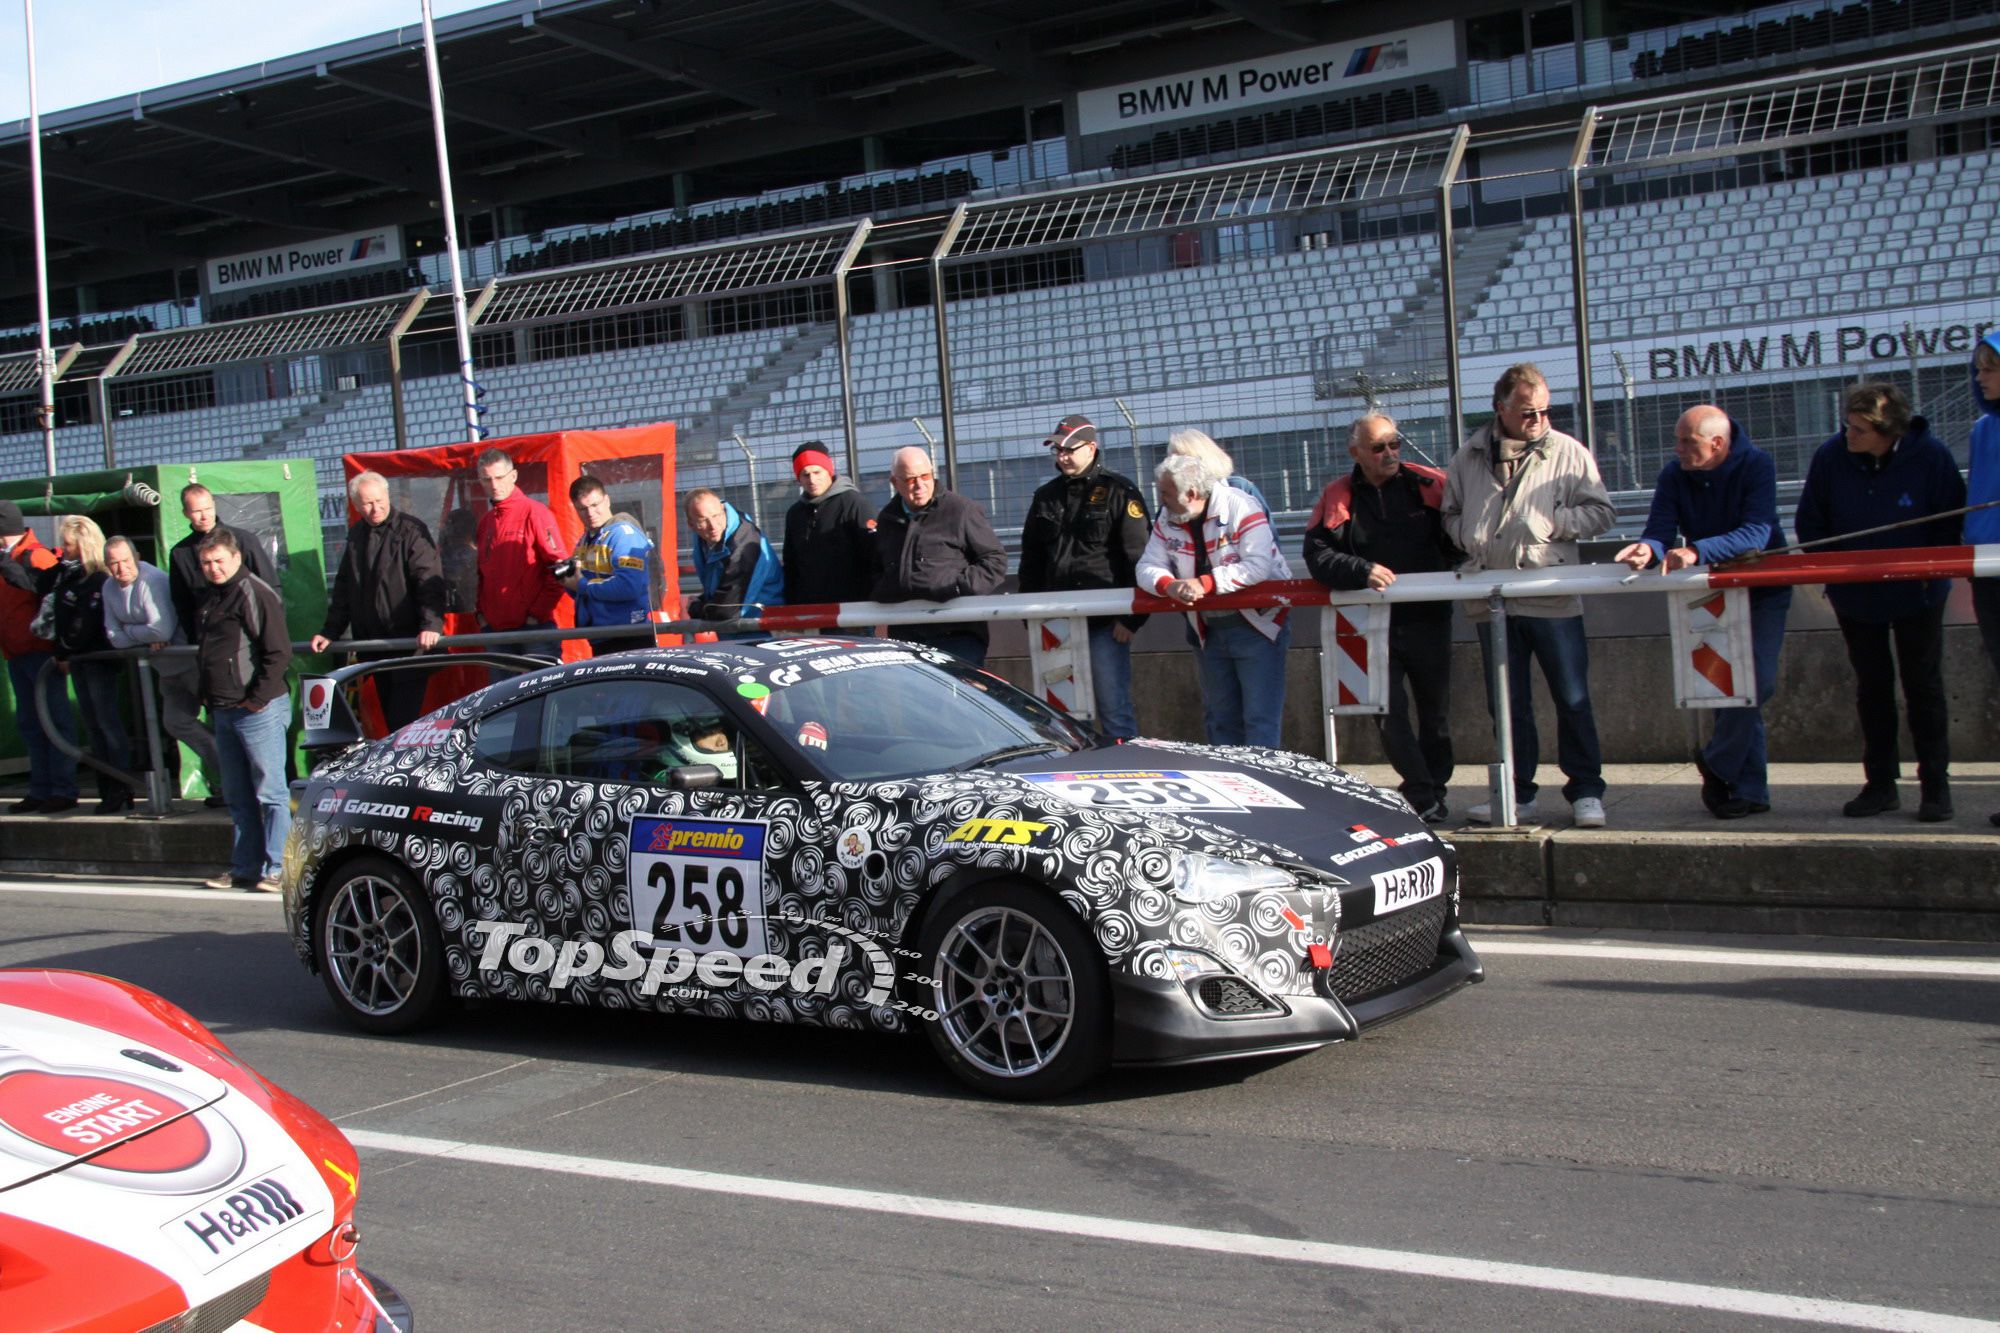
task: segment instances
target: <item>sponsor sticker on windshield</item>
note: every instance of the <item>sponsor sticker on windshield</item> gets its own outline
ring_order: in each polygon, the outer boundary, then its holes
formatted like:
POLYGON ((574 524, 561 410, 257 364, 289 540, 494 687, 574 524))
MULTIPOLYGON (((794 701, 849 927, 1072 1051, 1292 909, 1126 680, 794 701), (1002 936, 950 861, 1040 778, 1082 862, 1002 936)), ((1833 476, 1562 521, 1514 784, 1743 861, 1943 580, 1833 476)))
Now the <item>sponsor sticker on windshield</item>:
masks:
POLYGON ((1419 863, 1373 874, 1370 878, 1374 891, 1374 911, 1377 918, 1441 895, 1443 886, 1442 858, 1432 857, 1419 863))
POLYGON ((1197 812, 1240 812, 1254 808, 1303 808, 1259 780, 1238 773, 1212 770, 1162 771, 1123 771, 1019 774, 1023 779, 1043 787, 1048 793, 1078 806, 1102 808, 1197 812))

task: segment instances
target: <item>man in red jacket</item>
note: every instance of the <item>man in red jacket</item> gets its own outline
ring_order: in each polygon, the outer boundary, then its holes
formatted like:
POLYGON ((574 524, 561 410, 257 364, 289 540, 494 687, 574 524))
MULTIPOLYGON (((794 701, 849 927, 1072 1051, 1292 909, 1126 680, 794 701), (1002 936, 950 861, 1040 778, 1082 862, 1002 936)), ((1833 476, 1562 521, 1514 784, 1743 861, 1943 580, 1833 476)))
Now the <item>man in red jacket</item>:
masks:
MULTIPOLYGON (((518 489, 515 463, 503 450, 489 448, 479 456, 476 469, 491 506, 480 518, 477 531, 478 573, 477 617, 480 630, 502 631, 553 625, 563 590, 552 574, 554 566, 568 557, 551 510, 518 489)), ((556 660, 561 653, 557 642, 520 645, 515 651, 556 660)))
MULTIPOLYGON (((18 505, 0 499, 0 654, 4 654, 14 691, 16 723, 28 754, 30 768, 29 795, 8 808, 10 813, 55 813, 77 807, 76 762, 47 738, 33 701, 35 680, 52 656, 54 643, 33 634, 30 627, 42 600, 36 589, 40 574, 58 564, 57 554, 41 544, 28 529, 18 505)), ((65 739, 74 739, 67 689, 53 683, 48 693, 51 718, 65 739)))

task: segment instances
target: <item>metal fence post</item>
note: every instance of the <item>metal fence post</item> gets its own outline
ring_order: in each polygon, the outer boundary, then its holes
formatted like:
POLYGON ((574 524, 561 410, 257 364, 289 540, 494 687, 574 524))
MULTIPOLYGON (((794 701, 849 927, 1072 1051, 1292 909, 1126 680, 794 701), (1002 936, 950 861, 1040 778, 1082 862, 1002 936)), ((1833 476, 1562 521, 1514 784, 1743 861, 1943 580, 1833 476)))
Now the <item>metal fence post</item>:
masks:
POLYGON ((1517 822, 1512 747, 1513 737, 1505 599, 1497 589, 1489 593, 1489 687, 1492 692, 1494 722, 1499 761, 1493 765, 1490 797, 1493 827, 1513 827, 1517 822))
POLYGON ((150 664, 143 654, 132 659, 141 701, 141 717, 146 737, 149 764, 146 786, 146 800, 148 815, 163 818, 169 811, 170 792, 168 787, 150 664))

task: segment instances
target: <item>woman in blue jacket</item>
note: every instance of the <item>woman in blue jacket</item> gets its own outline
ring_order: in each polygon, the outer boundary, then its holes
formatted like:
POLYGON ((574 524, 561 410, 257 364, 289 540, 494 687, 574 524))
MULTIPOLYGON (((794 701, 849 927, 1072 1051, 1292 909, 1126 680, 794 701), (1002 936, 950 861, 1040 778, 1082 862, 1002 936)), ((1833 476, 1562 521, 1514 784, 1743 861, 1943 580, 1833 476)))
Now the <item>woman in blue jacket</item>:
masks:
MULTIPOLYGON (((1974 350, 1972 369, 1974 399, 1982 410, 1970 434, 1969 469, 1969 502, 1974 505, 2000 502, 2000 330, 1989 331, 1974 350)), ((1984 646, 1996 670, 2000 672, 2000 578, 1980 578, 1971 581, 1973 603, 1984 646)), ((1964 522, 1964 540, 1969 544, 2000 544, 2000 506, 1966 515, 1964 522)), ((2000 825, 2000 812, 1989 816, 1991 824, 2000 825)))
MULTIPOLYGON (((1950 579, 1830 585, 1827 590, 1857 678, 1857 705, 1864 742, 1864 788, 1843 807, 1847 817, 1869 816, 1900 808, 1896 679, 1900 676, 1918 768, 1921 820, 1932 823, 1953 817, 1949 786, 1948 712, 1942 672, 1942 620, 1950 579)), ((1950 453, 1894 385, 1867 382, 1846 394, 1846 429, 1822 444, 1813 457, 1798 508, 1796 531, 1804 543, 1961 509, 1967 488, 1950 453)), ((1828 550, 1867 550, 1956 545, 1961 541, 1961 518, 1953 516, 1828 545, 1828 550)))

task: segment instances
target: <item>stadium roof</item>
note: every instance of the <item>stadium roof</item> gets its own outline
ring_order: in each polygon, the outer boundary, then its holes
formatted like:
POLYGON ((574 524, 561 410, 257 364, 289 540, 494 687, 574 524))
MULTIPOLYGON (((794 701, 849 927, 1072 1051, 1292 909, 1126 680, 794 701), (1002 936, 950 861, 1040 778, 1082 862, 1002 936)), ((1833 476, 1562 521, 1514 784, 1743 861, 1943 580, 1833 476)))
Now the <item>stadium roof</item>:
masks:
MULTIPOLYGON (((591 192, 1056 101, 1068 92, 1278 51, 1409 20, 1384 0, 884 0, 511 0, 437 22, 458 207, 464 213, 574 199, 591 192)), ((435 218, 437 189, 420 28, 416 26, 43 117, 52 283, 96 283, 289 241, 435 218)), ((31 290, 25 121, 0 129, 0 179, 13 203, 0 212, 0 297, 31 290)), ((811 179, 848 175, 862 166, 846 154, 811 179)), ((932 140, 930 157, 964 149, 932 140)), ((675 202, 663 188, 649 208, 675 202)))

